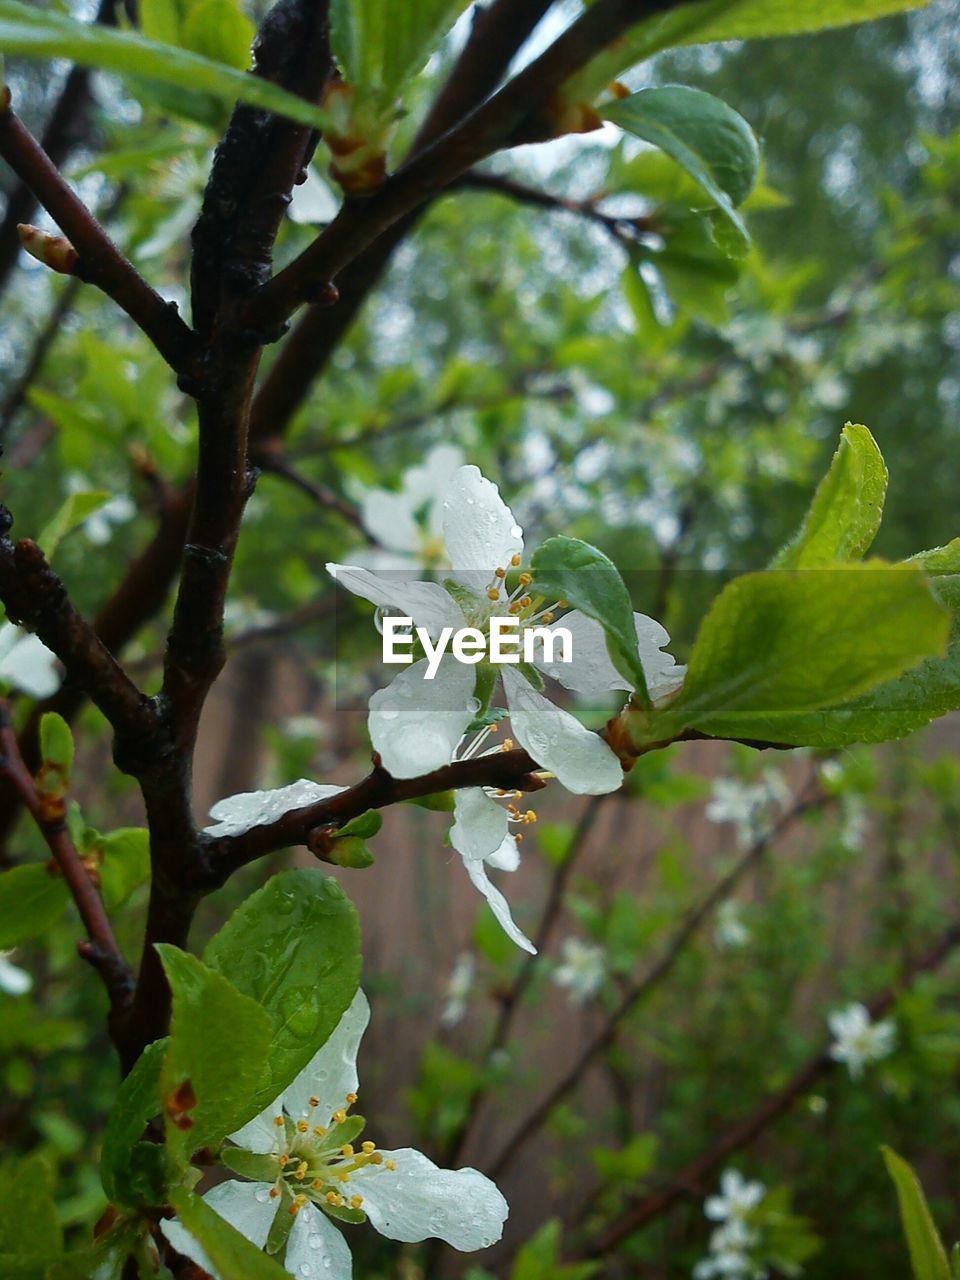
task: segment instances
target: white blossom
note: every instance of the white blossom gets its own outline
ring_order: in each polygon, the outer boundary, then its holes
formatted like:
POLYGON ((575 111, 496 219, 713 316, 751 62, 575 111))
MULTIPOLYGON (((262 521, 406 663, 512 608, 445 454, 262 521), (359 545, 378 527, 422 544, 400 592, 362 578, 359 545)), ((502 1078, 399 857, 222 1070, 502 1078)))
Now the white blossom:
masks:
POLYGON ((476 961, 473 953, 468 951, 462 953, 457 959, 446 988, 444 1006, 440 1016, 441 1025, 448 1027, 456 1026, 464 1017, 476 975, 476 961))
POLYGON ((607 972, 607 961, 605 949, 598 945, 587 943, 573 936, 564 940, 561 947, 562 963, 553 971, 553 981, 559 986, 567 989, 574 1003, 581 1004, 593 998, 603 986, 607 972))
POLYGON ((721 1177, 721 1193, 707 1198, 704 1205, 705 1217, 720 1224, 711 1234, 709 1241, 710 1255, 697 1263, 693 1271, 694 1280, 762 1280, 766 1273, 754 1260, 751 1254, 761 1239, 752 1219, 767 1190, 759 1181, 748 1181, 735 1169, 726 1169, 721 1177))
POLYGON ((742 919, 742 905, 734 899, 726 899, 717 908, 714 932, 714 940, 717 947, 723 950, 737 950, 747 945, 751 939, 751 932, 742 919))
POLYGON ((767 769, 756 783, 748 784, 734 778, 719 778, 714 780, 711 797, 705 809, 705 815, 709 821, 716 823, 731 823, 735 826, 738 846, 744 850, 765 833, 778 810, 785 809, 790 799, 790 792, 782 775, 778 770, 767 769))
POLYGON ((19 996, 31 991, 33 984, 32 976, 26 971, 10 962, 11 951, 0 951, 0 991, 12 996, 19 996))
MULTIPOLYGON (((230 1137, 237 1148, 264 1159, 246 1166, 262 1172, 262 1181, 224 1181, 206 1194, 205 1201, 260 1249, 264 1247, 276 1219, 289 1230, 282 1262, 287 1272, 301 1280, 352 1280, 352 1262, 348 1243, 330 1218, 369 1223, 391 1241, 416 1242, 435 1236, 464 1252, 486 1248, 499 1240, 509 1209, 494 1183, 475 1169, 443 1170, 415 1149, 381 1150, 368 1140, 355 1147, 363 1121, 348 1114, 357 1099, 356 1053, 369 1020, 369 1005, 360 991, 334 1031, 308 1065, 271 1106, 230 1137)), ((161 1222, 161 1228, 174 1248, 219 1280, 236 1280, 217 1271, 202 1248, 178 1219, 161 1222)))
POLYGON ((855 1001, 845 1008, 831 1012, 828 1017, 828 1024, 834 1039, 830 1049, 831 1058, 846 1065, 851 1078, 856 1079, 861 1077, 866 1066, 890 1055, 896 1044, 896 1023, 890 1019, 874 1023, 867 1008, 861 1003, 855 1001))
POLYGON ((358 562, 371 569, 415 571, 435 566, 442 561, 444 553, 441 498, 447 487, 464 462, 463 452, 456 445, 441 443, 431 448, 421 464, 407 469, 403 474, 399 491, 377 488, 363 489, 360 499, 360 517, 366 531, 375 539, 381 550, 363 554, 358 562))
POLYGON ((16 689, 35 699, 47 698, 56 692, 61 683, 56 656, 34 635, 8 622, 0 625, 0 684, 16 689))

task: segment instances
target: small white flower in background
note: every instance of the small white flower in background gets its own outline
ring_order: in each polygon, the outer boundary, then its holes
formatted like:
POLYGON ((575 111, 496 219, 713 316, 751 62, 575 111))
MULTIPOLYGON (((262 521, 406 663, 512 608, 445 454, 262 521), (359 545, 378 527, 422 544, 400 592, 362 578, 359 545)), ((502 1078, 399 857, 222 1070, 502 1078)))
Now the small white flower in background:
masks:
MULTIPOLYGON (((327 569, 340 585, 384 611, 398 610, 435 638, 444 627, 488 629, 491 616, 513 616, 522 628, 552 626, 561 602, 547 606, 525 594, 531 575, 521 572, 516 589, 508 591, 505 578, 522 564, 523 532, 496 487, 474 466, 459 466, 437 506, 452 590, 436 582, 411 580, 400 573, 375 573, 361 567, 329 563, 327 569)), ((471 739, 468 731, 482 705, 475 695, 477 670, 447 654, 441 659, 433 679, 426 680, 427 660, 403 667, 390 685, 371 696, 367 729, 384 768, 396 778, 416 777, 480 753, 497 726, 485 726, 471 739)), ((623 777, 619 759, 599 736, 541 694, 514 665, 497 668, 508 704, 512 735, 540 766, 574 794, 601 794, 618 789, 623 777)), ((518 794, 476 788, 457 791, 451 842, 461 855, 471 879, 511 938, 529 952, 535 948, 513 924, 506 901, 487 876, 486 865, 509 871, 518 866, 517 838, 509 834, 509 824, 535 821, 535 813, 517 810, 518 794)), ((557 623, 571 630, 574 662, 559 670, 539 662, 537 666, 572 690, 592 696, 630 687, 610 662, 602 627, 574 609, 557 623)), ((684 671, 661 647, 670 637, 654 620, 635 614, 639 650, 652 697, 666 696, 682 683, 684 671)), ((498 750, 510 749, 513 739, 506 739, 498 750)))
POLYGON ((779 770, 767 769, 757 783, 747 784, 733 778, 719 778, 714 781, 711 798, 705 809, 705 815, 709 821, 717 823, 731 823, 735 824, 738 847, 745 849, 764 834, 778 810, 783 810, 789 804, 791 792, 779 770))
POLYGON ((742 905, 734 899, 725 899, 717 909, 714 931, 714 943, 721 950, 737 950, 747 945, 751 939, 751 932, 742 920, 742 905))
POLYGON ((327 726, 323 719, 317 716, 305 713, 288 716, 282 722, 280 727, 283 734, 289 738, 298 739, 321 739, 327 736, 327 726))
MULTIPOLYGON (((265 1246, 276 1218, 288 1231, 283 1266, 299 1280, 352 1280, 352 1260, 347 1242, 330 1217, 357 1222, 366 1220, 387 1239, 412 1243, 436 1236, 464 1253, 485 1248, 499 1240, 509 1211, 505 1200, 493 1182, 475 1169, 443 1170, 415 1149, 379 1150, 372 1141, 355 1146, 363 1121, 347 1114, 357 1099, 356 1053, 369 1020, 369 1005, 360 991, 331 1036, 299 1076, 270 1107, 230 1137, 240 1150, 265 1158, 265 1181, 222 1182, 205 1195, 206 1202, 261 1250, 265 1246)), ((174 1248, 219 1280, 237 1280, 217 1272, 196 1240, 177 1219, 163 1221, 160 1227, 174 1248)))
POLYGON ((890 1055, 896 1046, 896 1023, 890 1019, 874 1023, 867 1008, 861 1003, 855 1002, 843 1009, 834 1011, 828 1015, 828 1024, 834 1039, 830 1049, 831 1058, 846 1065, 852 1079, 860 1079, 866 1066, 890 1055))
POLYGON ((0 685, 6 685, 36 699, 48 698, 59 689, 62 680, 55 655, 34 635, 10 623, 3 623, 0 627, 0 685))
POLYGON ((568 990, 573 1002, 579 1004, 587 1002, 597 994, 603 985, 607 972, 606 952, 602 946, 583 942, 573 936, 564 940, 561 947, 562 961, 553 972, 553 981, 559 986, 568 990))
POLYGON ((10 962, 11 951, 0 951, 0 991, 12 996, 20 996, 30 991, 33 985, 32 975, 10 962))
POLYGON ((766 1194, 766 1187, 758 1181, 747 1181, 736 1169, 726 1169, 721 1177, 721 1193, 707 1198, 704 1205, 705 1217, 721 1224, 711 1235, 709 1242, 710 1255, 697 1264, 693 1272, 694 1280, 713 1280, 722 1276, 734 1280, 760 1280, 767 1273, 750 1257, 750 1252, 759 1242, 759 1233, 751 1223, 751 1218, 766 1194))
POLYGON ((841 814, 840 837, 841 842, 846 849, 853 852, 862 849, 866 833, 867 823, 867 812, 866 807, 860 797, 847 794, 843 796, 841 802, 841 814))
POLYGON ((441 1025, 448 1027, 456 1026, 464 1017, 475 979, 476 963, 474 954, 470 951, 461 953, 456 962, 447 985, 444 1006, 440 1016, 441 1025))
POLYGON ((452 444, 438 444, 428 452, 422 464, 408 469, 402 474, 400 491, 375 488, 363 490, 360 499, 360 515, 363 526, 382 550, 362 553, 357 561, 369 568, 387 571, 429 569, 441 563, 444 555, 441 497, 464 462, 463 452, 452 444))

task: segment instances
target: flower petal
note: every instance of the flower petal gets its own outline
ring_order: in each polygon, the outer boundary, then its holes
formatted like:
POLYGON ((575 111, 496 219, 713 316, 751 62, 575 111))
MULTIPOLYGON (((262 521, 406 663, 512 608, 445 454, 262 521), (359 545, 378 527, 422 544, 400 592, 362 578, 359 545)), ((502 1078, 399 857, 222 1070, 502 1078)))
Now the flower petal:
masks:
POLYGON ((363 1208, 376 1230, 390 1239, 411 1243, 436 1236, 464 1253, 485 1248, 499 1241, 509 1209, 506 1201, 494 1183, 483 1174, 471 1168, 454 1171, 440 1169, 419 1151, 408 1148, 383 1152, 385 1164, 369 1165, 351 1176, 351 1185, 355 1184, 363 1198, 363 1208), (386 1160, 396 1163, 395 1170, 387 1169, 386 1160))
POLYGON ((587 729, 569 713, 556 706, 534 690, 525 678, 508 666, 503 666, 501 673, 509 707, 511 728, 516 738, 541 767, 554 773, 564 787, 575 794, 602 794, 616 790, 622 785, 623 775, 619 759, 600 737, 587 729))
POLYGON ((335 1111, 345 1106, 347 1095, 356 1092, 358 1084, 356 1061, 359 1045, 370 1021, 369 1005, 363 990, 358 990, 352 1002, 325 1043, 282 1095, 282 1105, 294 1120, 314 1117, 314 1122, 326 1126, 335 1111), (311 1096, 319 1100, 319 1106, 310 1107, 311 1096))
POLYGON ((496 856, 508 833, 508 817, 506 809, 489 796, 480 788, 459 789, 454 796, 454 822, 450 832, 450 842, 466 861, 490 858, 496 856))
POLYGON ((495 869, 511 872, 516 871, 520 864, 519 849, 516 838, 509 833, 504 839, 499 848, 485 858, 486 865, 495 869))
POLYGON ((372 695, 369 705, 368 728, 374 749, 379 753, 384 768, 395 778, 417 777, 448 764, 474 714, 470 708, 475 688, 475 668, 449 657, 442 660, 433 680, 426 680, 427 659, 402 669, 389 686, 372 695))
MULTIPOLYGON (((277 1208, 276 1203, 269 1199, 266 1187, 262 1184, 230 1180, 217 1185, 204 1196, 205 1202, 258 1248, 264 1248, 277 1208)), ((160 1221, 161 1230, 177 1252, 190 1259, 217 1280, 233 1280, 233 1277, 222 1277, 211 1264, 202 1247, 177 1218, 160 1221)))
POLYGON ((352 1260, 349 1247, 343 1235, 324 1214, 309 1202, 296 1215, 288 1240, 284 1264, 286 1270, 300 1280, 352 1280, 352 1260))
POLYGON ((460 628, 465 624, 462 612, 452 598, 439 583, 410 580, 404 573, 381 575, 360 567, 342 565, 330 562, 325 566, 336 581, 354 594, 382 608, 398 610, 413 619, 415 625, 423 626, 434 639, 445 626, 460 628))
POLYGON ((458 446, 441 442, 429 451, 421 465, 409 468, 403 476, 403 492, 415 511, 430 503, 438 507, 443 496, 457 472, 464 465, 464 454, 458 446))
POLYGON ((536 947, 514 923, 509 906, 504 896, 489 879, 484 861, 480 860, 465 861, 464 864, 471 881, 487 901, 495 917, 509 938, 517 945, 531 954, 536 954, 536 947))
POLYGON ((420 537, 415 515, 416 508, 407 495, 382 489, 371 489, 364 493, 360 509, 361 519, 365 528, 380 546, 391 551, 414 552, 419 545, 420 537))
POLYGON ((471 465, 460 468, 455 476, 443 501, 442 523, 445 542, 455 577, 479 594, 490 585, 496 567, 508 568, 513 555, 522 554, 523 546, 522 532, 509 508, 503 501, 496 485, 482 476, 478 468, 471 465))
POLYGON ((0 680, 33 698, 39 699, 51 696, 60 686, 62 678, 57 668, 57 657, 34 635, 10 624, 4 624, 0 630, 0 680))
MULTIPOLYGON (((541 670, 567 688, 589 698, 601 698, 612 689, 630 690, 633 686, 617 670, 609 656, 604 633, 599 623, 578 610, 572 610, 549 629, 567 628, 571 636, 572 662, 534 660, 541 670)), ((636 612, 634 617, 639 653, 651 699, 659 699, 676 690, 682 683, 686 668, 676 664, 672 656, 662 650, 662 646, 670 642, 669 634, 656 620, 636 612)))
POLYGON ((210 817, 217 821, 204 829, 204 833, 217 837, 239 835, 252 828, 271 823, 288 812, 333 797, 346 789, 340 786, 318 783, 304 779, 276 789, 242 793, 220 800, 209 811, 210 817))
POLYGON ((0 990, 11 996, 20 996, 30 991, 33 985, 33 978, 28 972, 10 962, 6 957, 6 953, 0 952, 0 990))
POLYGON ((238 1146, 245 1150, 258 1154, 271 1154, 278 1150, 278 1130, 274 1122, 275 1118, 279 1113, 279 1108, 276 1103, 272 1104, 237 1131, 228 1136, 238 1146))

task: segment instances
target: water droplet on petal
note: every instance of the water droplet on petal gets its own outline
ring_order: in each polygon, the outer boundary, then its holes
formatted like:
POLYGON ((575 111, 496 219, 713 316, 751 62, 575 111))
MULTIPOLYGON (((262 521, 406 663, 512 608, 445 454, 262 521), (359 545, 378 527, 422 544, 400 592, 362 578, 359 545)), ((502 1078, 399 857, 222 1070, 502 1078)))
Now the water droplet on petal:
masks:
POLYGON ((395 720, 399 714, 399 710, 394 707, 385 707, 380 710, 379 714, 382 719, 389 721, 395 720))
POLYGON ((257 1189, 255 1193, 255 1199, 260 1203, 266 1203, 269 1199, 269 1189, 265 1186, 257 1189))
POLYGON ((475 697, 471 697, 467 703, 467 709, 471 714, 475 714, 480 710, 481 704, 480 700, 475 697))
POLYGON ((522 528, 516 524, 511 527, 510 534, 512 538, 517 539, 522 538, 522 528))

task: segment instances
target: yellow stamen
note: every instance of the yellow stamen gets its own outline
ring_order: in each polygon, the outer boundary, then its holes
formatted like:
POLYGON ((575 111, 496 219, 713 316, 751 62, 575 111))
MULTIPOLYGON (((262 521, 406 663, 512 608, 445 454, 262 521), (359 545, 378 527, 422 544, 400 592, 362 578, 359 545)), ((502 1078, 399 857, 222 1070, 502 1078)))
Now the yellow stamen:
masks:
POLYGON ((511 558, 511 564, 513 567, 517 567, 520 565, 522 557, 519 553, 515 553, 511 558))
POLYGON ((274 1125, 279 1128, 284 1127, 284 1120, 282 1115, 275 1117, 274 1121, 274 1125))
POLYGON ((338 1181, 342 1183, 346 1183, 350 1181, 350 1176, 349 1172, 341 1172, 337 1174, 338 1181))
POLYGON ((522 608, 529 607, 532 602, 530 595, 525 595, 520 599, 519 603, 522 608))
POLYGON ((511 738, 506 738, 503 742, 500 747, 500 751, 506 752, 512 750, 514 746, 514 742, 511 738))
POLYGON ((318 1191, 322 1189, 323 1183, 320 1178, 316 1178, 312 1181, 311 1186, 313 1190, 318 1191))
POLYGON ((307 1121, 303 1119, 297 1121, 296 1127, 299 1133, 307 1133, 310 1127, 307 1121))
POLYGON ((351 1196, 350 1205, 354 1210, 359 1210, 363 1203, 363 1197, 359 1195, 351 1196))
POLYGON ((488 589, 487 594, 488 599, 492 601, 496 601, 499 599, 500 593, 497 588, 492 587, 488 589))
POLYGON ((392 1171, 396 1171, 396 1161, 390 1159, 385 1162, 385 1166, 388 1170, 392 1171))
POLYGON ((519 575, 519 583, 524 586, 529 585, 533 579, 531 574, 527 572, 524 572, 519 575))
POLYGON ((495 571, 495 576, 500 579, 505 578, 506 574, 506 569, 498 567, 495 571))
POLYGON ((309 1167, 307 1161, 301 1161, 296 1170, 294 1176, 297 1180, 302 1181, 305 1177, 309 1167))
POLYGON ((287 1154, 283 1154, 278 1157, 278 1162, 282 1168, 286 1166, 290 1158, 287 1154))
POLYGON ((340 1197, 339 1197, 337 1193, 333 1191, 326 1192, 325 1200, 332 1205, 336 1205, 340 1197))
POLYGON ((355 1152, 354 1147, 350 1144, 344 1144, 341 1148, 341 1155, 346 1158, 350 1158, 354 1156, 355 1152))
POLYGON ((314 1109, 320 1105, 320 1099, 315 1096, 311 1096, 309 1100, 309 1106, 314 1109))
POLYGON ((276 1187, 272 1187, 269 1192, 269 1197, 274 1200, 280 1196, 280 1190, 276 1187))
POLYGON ((376 1148, 374 1142, 368 1140, 363 1142, 362 1147, 362 1151, 367 1154, 372 1154, 376 1148))
POLYGON ((346 1094, 346 1102, 351 1106, 357 1102, 358 1098, 358 1094, 353 1092, 346 1094))
POLYGON ((383 1163, 383 1155, 378 1151, 376 1151, 370 1155, 370 1163, 374 1165, 379 1165, 383 1163))
POLYGON ((343 1123, 346 1118, 346 1112, 342 1109, 333 1113, 332 1119, 337 1123, 343 1123))
POLYGON ((327 1132, 326 1128, 318 1125, 313 1127, 313 1134, 317 1137, 321 1138, 325 1136, 327 1132))

